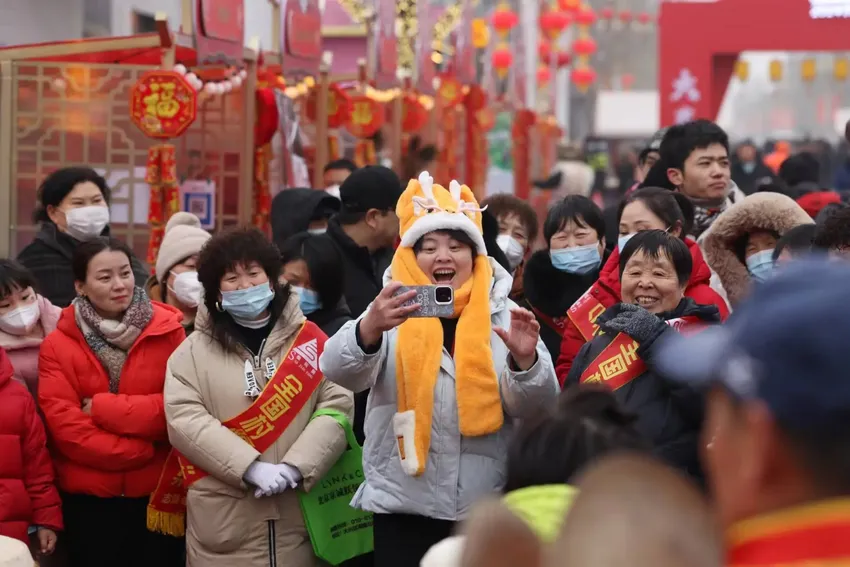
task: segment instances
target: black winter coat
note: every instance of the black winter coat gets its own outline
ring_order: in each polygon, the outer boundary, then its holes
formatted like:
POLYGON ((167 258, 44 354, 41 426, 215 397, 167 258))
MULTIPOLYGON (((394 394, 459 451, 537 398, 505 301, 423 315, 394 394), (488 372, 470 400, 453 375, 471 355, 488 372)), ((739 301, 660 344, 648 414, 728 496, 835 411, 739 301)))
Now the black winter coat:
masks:
POLYGON ((331 219, 328 226, 327 235, 331 237, 341 251, 343 258, 345 285, 344 297, 353 318, 359 317, 380 292, 383 287, 383 274, 390 265, 394 252, 391 248, 382 249, 371 255, 368 249, 358 246, 343 230, 336 219, 331 219))
MULTIPOLYGON (((57 307, 67 307, 76 296, 72 266, 72 259, 74 251, 80 242, 68 235, 59 231, 53 222, 45 222, 33 241, 22 250, 17 259, 24 266, 32 272, 38 285, 38 292, 57 307)), ((148 279, 147 269, 134 255, 131 259, 132 270, 135 276, 136 285, 142 287, 148 279)), ((109 227, 102 232, 102 236, 109 236, 109 227)))
POLYGON ((339 303, 334 307, 330 308, 323 308, 306 316, 306 318, 315 324, 329 337, 333 336, 344 324, 352 319, 350 311, 344 299, 341 299, 339 303))
MULTIPOLYGON (((662 342, 657 339, 664 334, 678 332, 666 325, 650 343, 638 345, 637 355, 645 363, 647 370, 639 376, 616 390, 615 395, 626 411, 637 417, 636 428, 650 443, 656 456, 700 482, 703 478, 698 456, 698 441, 704 413, 704 400, 701 393, 687 386, 670 382, 659 375, 652 365, 656 345, 662 342)), ((604 321, 600 326, 602 333, 581 348, 566 379, 565 388, 577 385, 583 372, 591 363, 614 339, 616 332, 606 334, 604 321)), ((673 312, 658 315, 663 321, 683 317, 697 317, 707 323, 718 323, 720 319, 718 308, 713 305, 699 305, 689 298, 684 298, 673 312)), ((600 320, 613 317, 621 304, 617 304, 605 311, 600 320)))
POLYGON ((570 274, 557 269, 552 265, 548 250, 538 250, 527 260, 523 274, 523 284, 525 305, 522 305, 535 313, 541 328, 540 334, 553 360, 557 360, 560 353, 563 329, 558 330, 552 325, 567 316, 567 311, 598 278, 599 268, 586 275, 570 274))

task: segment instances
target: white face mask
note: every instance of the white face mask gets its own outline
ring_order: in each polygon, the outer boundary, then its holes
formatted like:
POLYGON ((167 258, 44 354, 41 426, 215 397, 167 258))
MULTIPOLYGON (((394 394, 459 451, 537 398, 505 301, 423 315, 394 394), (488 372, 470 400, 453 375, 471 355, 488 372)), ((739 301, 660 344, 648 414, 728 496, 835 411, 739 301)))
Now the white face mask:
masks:
POLYGON ((40 319, 40 309, 38 301, 30 304, 19 307, 1 316, 0 317, 0 329, 12 335, 24 335, 29 333, 34 327, 40 319))
POLYGON ((525 251, 521 243, 509 234, 500 234, 496 240, 498 245, 505 254, 512 272, 519 266, 523 259, 525 251))
POLYGON ((174 278, 173 287, 168 288, 175 294, 176 299, 185 306, 191 308, 196 308, 200 303, 203 288, 198 279, 198 275, 196 271, 188 271, 178 274, 174 274, 174 278))
POLYGON ((340 185, 336 184, 335 185, 331 185, 326 188, 325 191, 329 194, 337 198, 340 198, 340 193, 339 186, 340 185))
POLYGON ((93 239, 100 235, 109 222, 110 216, 108 207, 95 205, 71 209, 65 211, 66 223, 66 232, 71 236, 77 240, 82 241, 93 239))

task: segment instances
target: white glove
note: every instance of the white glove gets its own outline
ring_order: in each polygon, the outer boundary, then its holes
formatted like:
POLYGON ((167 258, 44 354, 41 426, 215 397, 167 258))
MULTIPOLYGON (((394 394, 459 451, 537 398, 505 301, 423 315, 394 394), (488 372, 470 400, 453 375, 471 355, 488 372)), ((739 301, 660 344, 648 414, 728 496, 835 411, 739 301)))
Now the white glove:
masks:
POLYGON ((280 465, 276 465, 259 461, 255 461, 247 469, 243 477, 245 481, 257 487, 254 494, 256 498, 280 493, 288 486, 288 480, 284 468, 280 465))
POLYGON ((288 483, 289 487, 294 489, 297 485, 303 478, 299 470, 295 467, 285 463, 283 463, 279 466, 282 468, 283 475, 286 483, 288 483))

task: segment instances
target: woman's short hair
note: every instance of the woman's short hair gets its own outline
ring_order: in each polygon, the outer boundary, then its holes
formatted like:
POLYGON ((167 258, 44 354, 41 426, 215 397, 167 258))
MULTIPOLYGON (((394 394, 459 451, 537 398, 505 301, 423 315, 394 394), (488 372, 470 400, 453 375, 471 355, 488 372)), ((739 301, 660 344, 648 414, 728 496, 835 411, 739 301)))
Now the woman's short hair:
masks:
POLYGON ((498 221, 507 216, 516 215, 526 230, 528 242, 531 243, 536 240, 539 229, 539 222, 537 214, 532 206, 526 201, 511 194, 504 193, 491 196, 482 201, 481 206, 486 208, 498 221))
POLYGON ((37 292, 37 286, 35 278, 31 272, 25 267, 16 261, 9 259, 0 259, 0 298, 4 298, 10 295, 17 290, 23 290, 31 286, 37 292))
POLYGON ((98 187, 108 205, 111 198, 111 193, 104 177, 97 173, 94 169, 87 167, 65 167, 52 172, 42 183, 37 191, 37 204, 34 214, 34 222, 46 222, 50 220, 46 210, 48 206, 57 207, 73 189, 76 185, 86 182, 91 182, 98 187))
POLYGON ((309 273, 312 288, 318 293, 323 305, 328 308, 336 306, 344 294, 344 281, 345 277, 342 254, 329 236, 323 234, 317 235, 306 233, 299 233, 285 240, 281 247, 281 261, 282 265, 299 260, 304 260, 309 273))
POLYGON ((599 207, 589 198, 581 195, 569 195, 553 205, 549 211, 545 220, 543 231, 547 246, 554 235, 560 231, 570 222, 582 227, 589 228, 596 231, 598 240, 602 240, 606 234, 603 214, 599 207))
MULTIPOLYGON (((131 265, 132 265, 133 254, 129 247, 122 241, 111 237, 98 237, 80 243, 75 249, 72 258, 72 271, 75 281, 80 282, 85 282, 87 278, 87 274, 90 261, 97 255, 105 251, 113 251, 120 252, 126 255, 131 265)), ((135 282, 142 285, 145 282, 135 282)))
POLYGON ((677 225, 681 228, 680 238, 684 239, 691 232, 694 216, 694 208, 690 201, 680 193, 657 187, 645 187, 628 194, 620 203, 617 213, 617 223, 619 224, 624 210, 627 205, 637 201, 641 202, 670 229, 677 225))
POLYGON ((225 349, 234 349, 236 344, 235 338, 236 324, 230 315, 217 309, 219 299, 221 278, 228 272, 240 265, 247 266, 255 262, 262 267, 275 294, 269 307, 272 320, 276 320, 281 315, 289 298, 289 286, 279 284, 281 265, 280 253, 271 241, 259 230, 253 227, 235 229, 215 235, 209 239, 200 252, 198 270, 198 278, 204 289, 204 304, 210 316, 212 337, 225 349))
POLYGON ((663 255, 670 259, 676 272, 679 283, 684 286, 690 279, 693 268, 693 261, 690 251, 685 243, 679 238, 673 236, 662 230, 647 230, 636 233, 626 244, 621 252, 619 260, 619 275, 621 279, 627 263, 637 251, 642 251, 644 255, 652 259, 656 259, 663 255))
MULTIPOLYGON (((467 246, 471 249, 473 258, 478 254, 477 246, 471 237, 465 232, 461 230, 453 230, 436 230, 431 233, 442 234, 447 235, 458 242, 467 246)), ((415 255, 418 255, 424 245, 426 234, 414 243, 413 250, 415 255)))
POLYGON ((772 255, 773 262, 776 262, 783 251, 787 249, 793 255, 799 255, 809 253, 812 249, 814 237, 817 225, 813 224, 803 224, 793 228, 788 231, 778 239, 772 255))
POLYGON ((623 410, 612 393, 605 387, 581 385, 569 388, 561 394, 556 408, 523 422, 508 447, 506 483, 504 493, 531 486, 570 483, 580 471, 596 459, 618 451, 648 450, 648 444, 635 428, 635 417, 623 410))

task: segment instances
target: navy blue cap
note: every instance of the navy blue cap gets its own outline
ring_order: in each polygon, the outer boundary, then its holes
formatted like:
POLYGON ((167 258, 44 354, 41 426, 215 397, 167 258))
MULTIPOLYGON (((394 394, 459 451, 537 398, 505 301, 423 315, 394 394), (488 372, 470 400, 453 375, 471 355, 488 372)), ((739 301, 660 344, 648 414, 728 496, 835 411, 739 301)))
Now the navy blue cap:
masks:
POLYGON ((850 284, 850 263, 819 258, 792 262, 753 290, 752 296, 738 308, 724 325, 708 329, 691 337, 673 335, 664 340, 655 363, 661 373, 670 379, 698 386, 722 384, 737 397, 746 400, 758 399, 764 401, 777 421, 783 426, 799 430, 818 430, 842 424, 845 428, 850 419, 850 284))

